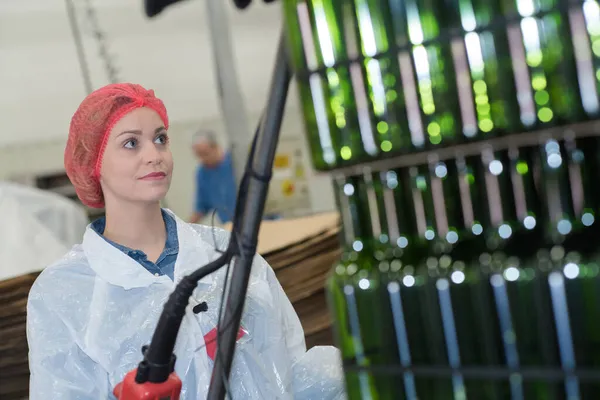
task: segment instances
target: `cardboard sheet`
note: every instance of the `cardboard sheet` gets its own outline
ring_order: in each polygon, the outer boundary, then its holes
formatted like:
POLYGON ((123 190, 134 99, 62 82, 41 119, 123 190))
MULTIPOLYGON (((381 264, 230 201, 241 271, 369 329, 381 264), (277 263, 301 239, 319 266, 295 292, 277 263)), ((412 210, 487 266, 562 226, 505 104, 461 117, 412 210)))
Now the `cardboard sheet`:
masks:
MULTIPOLYGON (((269 253, 307 239, 323 231, 329 230, 336 227, 339 221, 339 214, 336 212, 328 212, 299 218, 270 221, 262 221, 260 229, 258 243, 258 253, 264 256, 269 253)), ((223 227, 228 230, 231 230, 231 222, 223 227)))

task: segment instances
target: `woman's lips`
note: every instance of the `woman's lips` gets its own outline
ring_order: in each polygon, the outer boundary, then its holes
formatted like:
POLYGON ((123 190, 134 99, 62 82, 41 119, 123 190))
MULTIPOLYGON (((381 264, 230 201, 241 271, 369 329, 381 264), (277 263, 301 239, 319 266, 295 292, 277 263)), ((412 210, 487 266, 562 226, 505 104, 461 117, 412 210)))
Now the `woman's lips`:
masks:
POLYGON ((165 178, 166 176, 167 175, 163 172, 152 172, 140 178, 142 180, 161 180, 165 178))

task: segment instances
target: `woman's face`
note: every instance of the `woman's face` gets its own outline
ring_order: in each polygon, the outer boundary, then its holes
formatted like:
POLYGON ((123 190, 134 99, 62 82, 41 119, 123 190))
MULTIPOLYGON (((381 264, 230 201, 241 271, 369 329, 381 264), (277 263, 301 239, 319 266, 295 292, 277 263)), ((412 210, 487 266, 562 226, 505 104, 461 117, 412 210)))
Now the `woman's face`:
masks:
POLYGON ((112 204, 122 202, 147 204, 159 202, 165 197, 170 186, 173 168, 173 161, 166 129, 159 115, 151 109, 143 107, 134 110, 127 114, 116 123, 109 136, 103 157, 100 178, 102 188, 106 204, 112 204))

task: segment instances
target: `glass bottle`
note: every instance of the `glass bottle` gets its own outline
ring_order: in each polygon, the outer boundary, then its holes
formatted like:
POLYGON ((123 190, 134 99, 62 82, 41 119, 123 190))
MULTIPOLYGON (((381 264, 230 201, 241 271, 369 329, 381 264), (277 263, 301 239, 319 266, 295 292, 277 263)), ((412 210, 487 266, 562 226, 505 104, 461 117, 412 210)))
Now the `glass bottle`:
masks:
POLYGON ((378 215, 372 211, 377 207, 372 204, 366 191, 363 177, 338 178, 337 191, 339 206, 343 221, 343 261, 336 266, 327 283, 328 299, 334 322, 333 326, 337 344, 341 351, 344 364, 348 399, 376 398, 381 399, 402 399, 404 394, 404 385, 393 375, 380 373, 375 369, 399 365, 400 361, 399 347, 393 324, 393 310, 389 299, 387 274, 399 270, 399 263, 389 263, 385 260, 379 260, 375 255, 378 245, 378 215))
POLYGON ((297 78, 298 90, 305 123, 305 127, 314 167, 318 170, 326 170, 342 165, 354 163, 363 159, 367 156, 377 154, 373 133, 360 128, 359 119, 368 116, 367 99, 362 84, 357 86, 351 79, 351 72, 348 66, 343 64, 350 56, 344 32, 346 24, 352 24, 352 9, 348 7, 347 3, 339 0, 331 2, 296 0, 284 2, 283 6, 289 53, 297 78))
MULTIPOLYGON (((416 78, 416 90, 420 108, 419 117, 415 116, 410 85, 405 85, 407 105, 412 107, 408 110, 408 116, 415 121, 411 127, 412 134, 416 137, 423 137, 426 146, 432 147, 449 144, 462 140, 462 125, 460 110, 457 100, 458 94, 455 69, 452 60, 452 50, 447 36, 441 33, 447 26, 447 22, 444 18, 444 3, 439 0, 410 0, 390 6, 392 12, 396 44, 400 48, 408 46, 410 54, 400 52, 399 59, 401 71, 410 68, 416 78)), ((405 78, 402 82, 409 82, 410 78, 405 78)))
POLYGON ((522 130, 512 68, 506 31, 491 23, 501 14, 501 1, 459 0, 452 0, 449 5, 448 13, 457 13, 463 40, 452 40, 456 68, 463 124, 463 133, 470 138, 484 138, 497 134, 515 133, 522 130))
POLYGON ((409 151, 413 149, 406 111, 405 103, 400 78, 400 70, 397 58, 394 53, 393 32, 390 9, 387 2, 376 0, 356 0, 348 4, 354 4, 353 17, 357 24, 347 23, 351 18, 346 18, 345 31, 348 43, 352 43, 351 58, 358 56, 363 58, 362 62, 351 65, 351 76, 353 80, 358 79, 359 71, 352 69, 361 66, 364 77, 363 86, 368 101, 369 119, 359 114, 359 121, 362 129, 367 123, 371 125, 369 129, 373 131, 378 153, 382 155, 409 151))
POLYGON ((538 126, 574 123, 580 121, 584 115, 578 88, 578 81, 570 33, 568 16, 559 9, 558 0, 503 0, 503 13, 506 18, 519 18, 519 23, 509 23, 507 27, 509 46, 517 87, 517 95, 521 112, 521 121, 528 129, 538 126))

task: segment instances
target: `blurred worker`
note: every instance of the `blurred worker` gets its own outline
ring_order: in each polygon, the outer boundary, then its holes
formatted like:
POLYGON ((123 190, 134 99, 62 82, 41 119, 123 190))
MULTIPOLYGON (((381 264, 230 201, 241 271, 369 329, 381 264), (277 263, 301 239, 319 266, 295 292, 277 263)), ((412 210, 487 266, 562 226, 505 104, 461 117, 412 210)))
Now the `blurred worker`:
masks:
MULTIPOLYGON (((174 164, 169 145, 167 110, 153 92, 132 84, 111 84, 91 93, 82 103, 72 118, 65 153, 65 168, 80 200, 89 207, 105 208, 106 216, 88 226, 81 245, 76 245, 61 259, 44 270, 31 288, 27 308, 27 331, 31 377, 29 399, 34 400, 78 400, 114 398, 111 392, 142 359, 141 348, 150 342, 164 303, 182 277, 215 259, 227 243, 230 234, 222 230, 187 223, 159 205, 169 190, 174 164)), ((334 399, 344 396, 339 352, 331 346, 306 349, 302 326, 291 304, 268 264, 258 255, 254 262, 229 385, 229 398, 253 400, 276 399, 334 399)), ((214 352, 209 350, 204 338, 216 329, 225 273, 222 269, 201 280, 189 303, 193 305, 206 303, 202 313, 196 314, 188 307, 177 339, 175 371, 183 382, 181 400, 206 399, 213 366, 214 352)))
POLYGON ((218 143, 213 133, 209 131, 201 131, 194 136, 193 151, 201 163, 198 167, 196 174, 196 185, 194 211, 189 223, 199 223, 206 215, 214 210, 222 223, 226 223, 232 221, 236 200, 236 185, 231 153, 223 149, 218 143))

